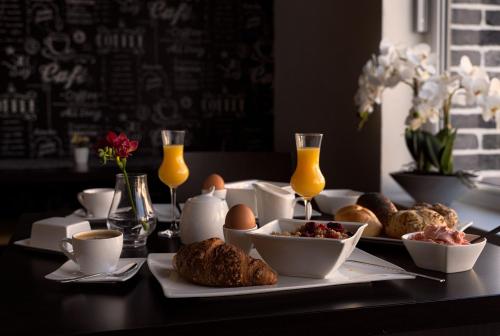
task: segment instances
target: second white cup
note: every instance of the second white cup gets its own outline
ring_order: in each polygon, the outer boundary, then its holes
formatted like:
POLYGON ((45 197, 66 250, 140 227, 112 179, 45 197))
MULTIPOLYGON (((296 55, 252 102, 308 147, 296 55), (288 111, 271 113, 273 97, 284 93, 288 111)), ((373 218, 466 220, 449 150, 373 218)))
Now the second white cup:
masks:
POLYGON ((113 198, 114 193, 114 189, 110 188, 94 188, 81 191, 83 192, 78 193, 77 197, 81 205, 85 208, 87 212, 89 217, 102 218, 106 218, 109 212, 113 198))

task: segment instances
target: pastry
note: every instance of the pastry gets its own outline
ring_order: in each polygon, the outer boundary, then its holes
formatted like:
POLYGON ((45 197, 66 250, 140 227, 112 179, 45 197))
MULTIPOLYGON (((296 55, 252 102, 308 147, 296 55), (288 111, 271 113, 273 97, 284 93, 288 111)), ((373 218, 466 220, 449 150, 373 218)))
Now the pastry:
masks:
POLYGON ((392 238, 400 239, 402 235, 406 234, 406 233, 422 231, 427 225, 431 225, 446 226, 446 219, 438 213, 430 209, 423 207, 419 209, 401 210, 391 216, 388 225, 384 227, 386 235, 392 238))
POLYGON ((384 227, 386 226, 392 214, 396 213, 397 209, 395 205, 385 196, 379 193, 366 193, 358 197, 357 204, 362 206, 372 211, 377 217, 384 227))
POLYGON ((456 228, 456 227, 458 223, 458 215, 455 210, 444 205, 440 203, 431 204, 420 202, 422 203, 418 203, 412 208, 415 209, 428 208, 437 212, 443 216, 445 218, 447 225, 448 228, 452 229, 456 228))
POLYGON ((363 232, 361 236, 369 237, 378 236, 382 233, 383 229, 382 225, 375 214, 370 210, 359 205, 350 205, 342 208, 337 211, 335 215, 335 221, 345 221, 367 223, 368 225, 363 232))
POLYGON ((235 246, 224 243, 220 238, 212 238, 183 246, 174 257, 174 266, 181 277, 196 284, 220 287, 232 287, 262 285, 271 285, 277 283, 277 274, 266 264, 262 260, 253 258, 244 253, 241 249, 235 246))

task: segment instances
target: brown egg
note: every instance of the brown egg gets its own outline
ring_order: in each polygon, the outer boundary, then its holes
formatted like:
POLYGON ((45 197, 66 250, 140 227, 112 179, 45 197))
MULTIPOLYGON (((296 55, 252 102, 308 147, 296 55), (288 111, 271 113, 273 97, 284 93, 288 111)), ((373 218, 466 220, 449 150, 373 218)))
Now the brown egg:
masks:
POLYGON ((216 190, 224 189, 224 181, 222 177, 220 175, 216 174, 210 174, 205 180, 202 188, 203 190, 207 190, 214 186, 216 190))
POLYGON ((246 230, 250 229, 255 228, 256 224, 255 217, 251 209, 247 206, 243 204, 239 204, 232 207, 227 213, 224 226, 229 229, 246 230))

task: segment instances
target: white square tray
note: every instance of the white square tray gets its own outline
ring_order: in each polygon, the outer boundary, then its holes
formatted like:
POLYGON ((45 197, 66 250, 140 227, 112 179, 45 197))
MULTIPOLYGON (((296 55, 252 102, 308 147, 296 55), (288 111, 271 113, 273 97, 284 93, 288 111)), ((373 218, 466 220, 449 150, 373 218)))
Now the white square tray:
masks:
MULTIPOLYGON (((206 297, 210 297, 242 295, 310 288, 331 286, 336 285, 398 279, 413 279, 415 276, 393 273, 389 270, 374 266, 345 262, 330 278, 324 279, 318 279, 297 277, 279 276, 277 284, 266 286, 257 286, 226 288, 209 287, 193 284, 181 278, 173 268, 172 261, 174 253, 152 253, 148 255, 148 265, 151 271, 162 287, 165 296, 171 298, 206 297)), ((356 248, 348 259, 351 260, 357 260, 387 266, 399 268, 395 265, 361 250, 356 248)), ((251 254, 253 257, 259 257, 254 249, 251 254)))

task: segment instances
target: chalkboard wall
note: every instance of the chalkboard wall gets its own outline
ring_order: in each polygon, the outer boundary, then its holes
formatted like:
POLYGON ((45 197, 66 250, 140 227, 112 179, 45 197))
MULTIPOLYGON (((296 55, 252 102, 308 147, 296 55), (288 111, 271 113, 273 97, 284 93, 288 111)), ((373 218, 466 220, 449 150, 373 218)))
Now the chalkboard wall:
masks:
POLYGON ((75 132, 86 134, 95 140, 109 129, 126 132, 130 137, 141 139, 141 154, 154 154, 160 143, 160 128, 188 129, 187 145, 190 150, 273 150, 273 2, 268 0, 155 0, 151 1, 137 0, 1 0, 0 5, 0 158, 66 157, 71 152, 70 137, 75 132))

